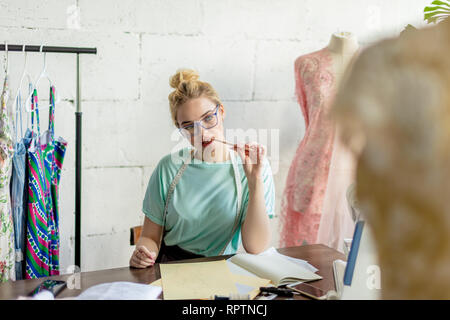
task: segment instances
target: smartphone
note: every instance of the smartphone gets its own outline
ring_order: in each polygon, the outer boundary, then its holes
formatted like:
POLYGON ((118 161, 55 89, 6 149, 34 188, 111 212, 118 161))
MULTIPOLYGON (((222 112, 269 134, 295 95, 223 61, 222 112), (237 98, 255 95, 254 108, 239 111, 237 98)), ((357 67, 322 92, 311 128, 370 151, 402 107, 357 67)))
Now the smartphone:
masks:
POLYGON ((31 292, 30 292, 29 296, 33 296, 44 290, 50 291, 53 295, 55 297, 66 287, 66 283, 65 281, 55 280, 46 280, 40 284, 31 292))
POLYGON ((326 299, 327 291, 321 289, 313 286, 306 283, 295 283, 285 286, 297 292, 307 296, 314 299, 320 300, 324 300, 326 299))

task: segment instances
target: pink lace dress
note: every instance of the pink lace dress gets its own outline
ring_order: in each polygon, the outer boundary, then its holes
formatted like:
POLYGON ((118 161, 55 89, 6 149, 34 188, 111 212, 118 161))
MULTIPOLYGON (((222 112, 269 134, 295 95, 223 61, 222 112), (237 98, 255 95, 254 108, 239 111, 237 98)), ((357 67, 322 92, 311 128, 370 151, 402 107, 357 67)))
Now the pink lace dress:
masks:
POLYGON ((330 110, 335 93, 335 79, 332 67, 332 58, 327 48, 299 57, 295 62, 296 95, 301 108, 305 123, 305 134, 297 150, 289 170, 281 205, 280 219, 281 225, 280 246, 285 247, 301 245, 305 242, 310 243, 316 242, 321 216, 332 154, 334 138, 334 125, 329 116, 330 110))
POLYGON ((321 219, 316 242, 323 244, 340 251, 344 253, 344 238, 352 238, 355 225, 352 215, 352 209, 349 201, 353 203, 352 198, 348 199, 346 194, 352 189, 350 188, 355 181, 357 161, 352 153, 341 141, 339 127, 336 127, 332 158, 331 160, 326 193, 323 202, 323 207, 321 219))

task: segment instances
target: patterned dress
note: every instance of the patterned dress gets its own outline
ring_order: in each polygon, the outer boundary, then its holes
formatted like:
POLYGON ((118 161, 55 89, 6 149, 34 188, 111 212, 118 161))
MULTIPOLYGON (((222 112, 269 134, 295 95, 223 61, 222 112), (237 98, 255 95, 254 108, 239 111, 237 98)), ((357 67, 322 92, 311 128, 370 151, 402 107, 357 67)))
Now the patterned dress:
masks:
POLYGON ((32 98, 32 127, 34 131, 34 116, 36 116, 37 134, 33 136, 28 152, 28 206, 26 258, 26 278, 29 279, 50 276, 59 274, 59 239, 58 192, 58 187, 62 164, 67 144, 62 138, 54 139, 54 112, 55 88, 50 87, 50 102, 49 129, 41 136, 40 131, 39 112, 36 89, 32 98))
MULTIPOLYGON (((26 155, 30 139, 31 141, 31 132, 28 127, 24 137, 23 132, 22 118, 23 114, 23 106, 21 92, 19 91, 14 102, 15 106, 15 138, 13 162, 11 182, 11 202, 14 225, 15 243, 16 252, 15 257, 16 280, 20 280, 24 279, 25 251, 26 213, 24 204, 25 192, 25 181, 28 181, 26 177, 26 155)), ((32 93, 32 84, 29 84, 29 93, 32 93)))
POLYGON ((8 78, 6 75, 1 96, 0 125, 0 281, 15 280, 15 257, 14 234, 14 229, 11 209, 10 196, 10 182, 12 167, 12 161, 14 150, 10 126, 10 121, 7 109, 7 103, 9 95, 8 78))
POLYGON ((29 173, 28 186, 27 185, 28 193, 27 224, 26 247, 26 279, 44 277, 50 275, 50 266, 49 248, 50 240, 48 228, 49 218, 47 211, 49 198, 48 200, 47 184, 45 178, 43 156, 41 149, 41 140, 39 120, 39 116, 36 90, 34 90, 32 97, 32 128, 34 133, 34 116, 36 116, 37 128, 37 134, 33 135, 32 141, 28 150, 28 158, 27 169, 29 173))
POLYGON ((296 246, 306 243, 316 243, 321 216, 324 196, 326 191, 330 162, 333 150, 334 132, 334 125, 329 116, 330 111, 335 92, 335 78, 332 68, 332 58, 327 48, 299 57, 295 62, 296 94, 305 122, 305 134, 297 150, 289 170, 282 200, 280 213, 281 225, 280 245, 283 247, 296 246))
POLYGON ((41 148, 44 158, 44 169, 47 186, 47 198, 51 199, 47 204, 47 210, 49 217, 49 225, 48 223, 50 240, 49 248, 50 268, 50 275, 59 275, 59 249, 60 241, 59 230, 58 189, 63 161, 65 154, 67 143, 65 140, 60 137, 55 139, 54 128, 55 98, 55 89, 52 85, 50 92, 49 126, 43 136, 41 148))

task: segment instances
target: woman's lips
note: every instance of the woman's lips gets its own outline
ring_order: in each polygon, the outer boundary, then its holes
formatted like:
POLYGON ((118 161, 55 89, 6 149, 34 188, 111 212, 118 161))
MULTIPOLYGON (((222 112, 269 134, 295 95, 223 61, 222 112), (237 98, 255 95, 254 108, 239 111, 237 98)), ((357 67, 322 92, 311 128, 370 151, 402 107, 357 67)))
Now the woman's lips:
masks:
POLYGON ((211 144, 213 141, 214 140, 212 140, 208 141, 206 143, 206 141, 202 143, 202 147, 204 148, 211 144))
POLYGON ((213 138, 207 141, 206 140, 202 142, 202 147, 204 148, 211 144, 214 140, 214 136, 213 138))

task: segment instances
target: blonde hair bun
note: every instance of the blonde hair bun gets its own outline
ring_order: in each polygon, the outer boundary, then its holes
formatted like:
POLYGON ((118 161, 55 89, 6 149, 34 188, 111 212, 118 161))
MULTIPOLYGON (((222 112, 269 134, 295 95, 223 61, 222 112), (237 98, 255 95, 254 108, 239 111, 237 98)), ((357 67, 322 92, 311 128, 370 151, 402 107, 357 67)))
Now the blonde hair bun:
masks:
POLYGON ((190 69, 179 69, 174 75, 170 77, 169 82, 170 86, 175 89, 168 96, 170 107, 171 116, 174 124, 178 127, 177 114, 179 107, 191 99, 195 99, 201 97, 207 98, 215 104, 213 105, 222 104, 217 93, 209 83, 198 80, 199 79, 199 75, 197 71, 190 69))
POLYGON ((178 70, 176 74, 171 77, 169 82, 171 87, 175 89, 178 89, 183 82, 197 81, 199 78, 199 74, 195 70, 189 69, 180 69, 182 70, 178 70))

